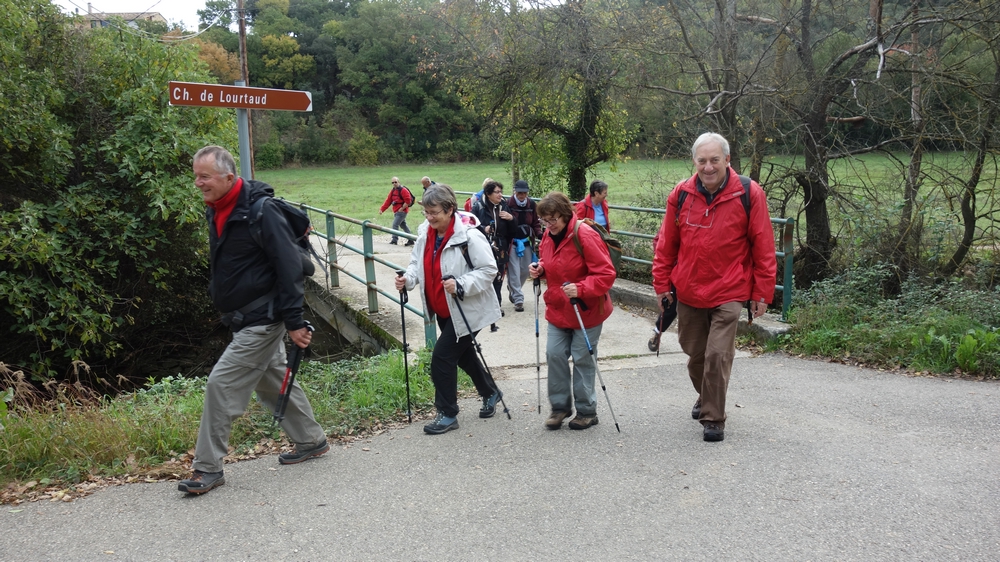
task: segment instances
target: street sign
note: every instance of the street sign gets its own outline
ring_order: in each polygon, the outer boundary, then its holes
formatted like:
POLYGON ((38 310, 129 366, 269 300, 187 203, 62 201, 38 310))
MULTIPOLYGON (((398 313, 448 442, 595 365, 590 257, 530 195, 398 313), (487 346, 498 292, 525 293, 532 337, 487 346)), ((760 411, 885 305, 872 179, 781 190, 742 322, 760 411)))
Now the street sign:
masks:
POLYGON ((189 106, 218 107, 265 110, 301 111, 312 111, 311 92, 301 91, 196 83, 170 81, 168 86, 169 106, 189 106))

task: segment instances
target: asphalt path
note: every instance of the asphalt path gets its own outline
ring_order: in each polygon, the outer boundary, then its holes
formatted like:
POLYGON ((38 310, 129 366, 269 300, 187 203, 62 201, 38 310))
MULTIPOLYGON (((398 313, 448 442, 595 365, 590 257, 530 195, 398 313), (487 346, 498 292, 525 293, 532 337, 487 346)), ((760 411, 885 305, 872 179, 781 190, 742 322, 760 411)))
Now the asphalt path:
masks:
POLYGON ((737 358, 730 387, 726 439, 720 443, 703 443, 699 424, 689 417, 695 396, 678 357, 601 360, 601 371, 622 432, 617 433, 602 392, 599 398, 600 425, 583 431, 546 431, 537 410, 535 368, 506 368, 498 377, 513 418, 477 419, 478 401, 462 400, 461 429, 437 437, 422 434, 423 420, 349 445, 337 445, 325 456, 296 466, 280 466, 275 456, 226 466, 227 484, 203 496, 185 496, 171 483, 123 485, 69 503, 47 502, 1 507, 0 560, 655 560, 1000 560, 1000 483, 998 479, 1000 390, 998 383, 910 376, 777 355, 737 358))

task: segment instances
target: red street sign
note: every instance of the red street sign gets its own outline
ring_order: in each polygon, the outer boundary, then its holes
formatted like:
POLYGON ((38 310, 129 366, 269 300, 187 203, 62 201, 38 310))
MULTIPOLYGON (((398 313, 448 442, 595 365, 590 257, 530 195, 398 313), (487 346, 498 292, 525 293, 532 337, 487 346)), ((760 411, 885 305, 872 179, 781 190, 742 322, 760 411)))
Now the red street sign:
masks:
POLYGON ((312 111, 312 92, 223 85, 170 81, 168 86, 169 106, 193 106, 298 111, 312 111))

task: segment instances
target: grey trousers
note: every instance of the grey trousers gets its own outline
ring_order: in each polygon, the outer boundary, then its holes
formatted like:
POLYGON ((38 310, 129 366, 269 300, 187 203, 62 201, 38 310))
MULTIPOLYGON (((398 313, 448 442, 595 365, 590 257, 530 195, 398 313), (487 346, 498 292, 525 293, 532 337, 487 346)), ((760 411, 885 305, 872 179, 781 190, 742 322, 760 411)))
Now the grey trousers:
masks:
MULTIPOLYGON (((259 401, 271 412, 275 409, 286 367, 286 354, 283 337, 286 332, 282 321, 271 325, 247 327, 233 334, 233 339, 213 368, 206 385, 204 406, 192 467, 203 472, 219 472, 223 470, 223 459, 228 453, 228 444, 233 420, 243 415, 255 390, 259 401)), ((327 439, 321 426, 315 421, 311 407, 302 389, 296 382, 293 386, 281 426, 292 443, 310 449, 327 439)))
MULTIPOLYGON (((408 213, 404 211, 399 211, 394 213, 394 218, 391 227, 394 230, 401 230, 407 233, 411 233, 406 221, 408 213)), ((391 242, 398 242, 398 236, 394 234, 391 239, 391 242)))
POLYGON ((525 281, 529 275, 529 267, 531 263, 532 253, 528 243, 527 242, 523 257, 517 257, 512 243, 509 260, 507 266, 507 280, 509 297, 515 304, 524 302, 524 296, 522 289, 525 281))
POLYGON ((577 415, 592 416, 596 414, 596 391, 595 387, 597 346, 603 324, 587 329, 587 333, 594 351, 593 357, 588 350, 581 329, 569 330, 558 328, 549 323, 547 335, 546 355, 548 366, 548 394, 552 412, 570 412, 575 401, 577 415), (568 360, 573 357, 573 368, 571 373, 568 360))

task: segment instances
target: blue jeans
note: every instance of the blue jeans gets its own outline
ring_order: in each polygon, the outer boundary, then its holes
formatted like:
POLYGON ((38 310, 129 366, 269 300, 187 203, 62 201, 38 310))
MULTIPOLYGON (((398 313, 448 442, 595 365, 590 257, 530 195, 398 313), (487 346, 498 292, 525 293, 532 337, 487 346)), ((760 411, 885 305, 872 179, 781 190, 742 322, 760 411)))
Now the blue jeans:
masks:
MULTIPOLYGON (((394 218, 391 227, 394 230, 401 230, 407 233, 411 233, 406 221, 408 213, 405 211, 399 211, 394 213, 394 218)), ((392 244, 398 242, 398 236, 393 233, 391 240, 392 244)))
POLYGON ((580 329, 570 330, 560 328, 548 324, 546 355, 548 366, 548 394, 552 412, 571 412, 574 401, 578 415, 587 416, 596 416, 596 397, 595 380, 597 369, 596 360, 597 346, 603 323, 586 330, 594 351, 594 356, 589 353, 583 333, 580 329), (573 358, 572 374, 569 365, 569 357, 573 358))

